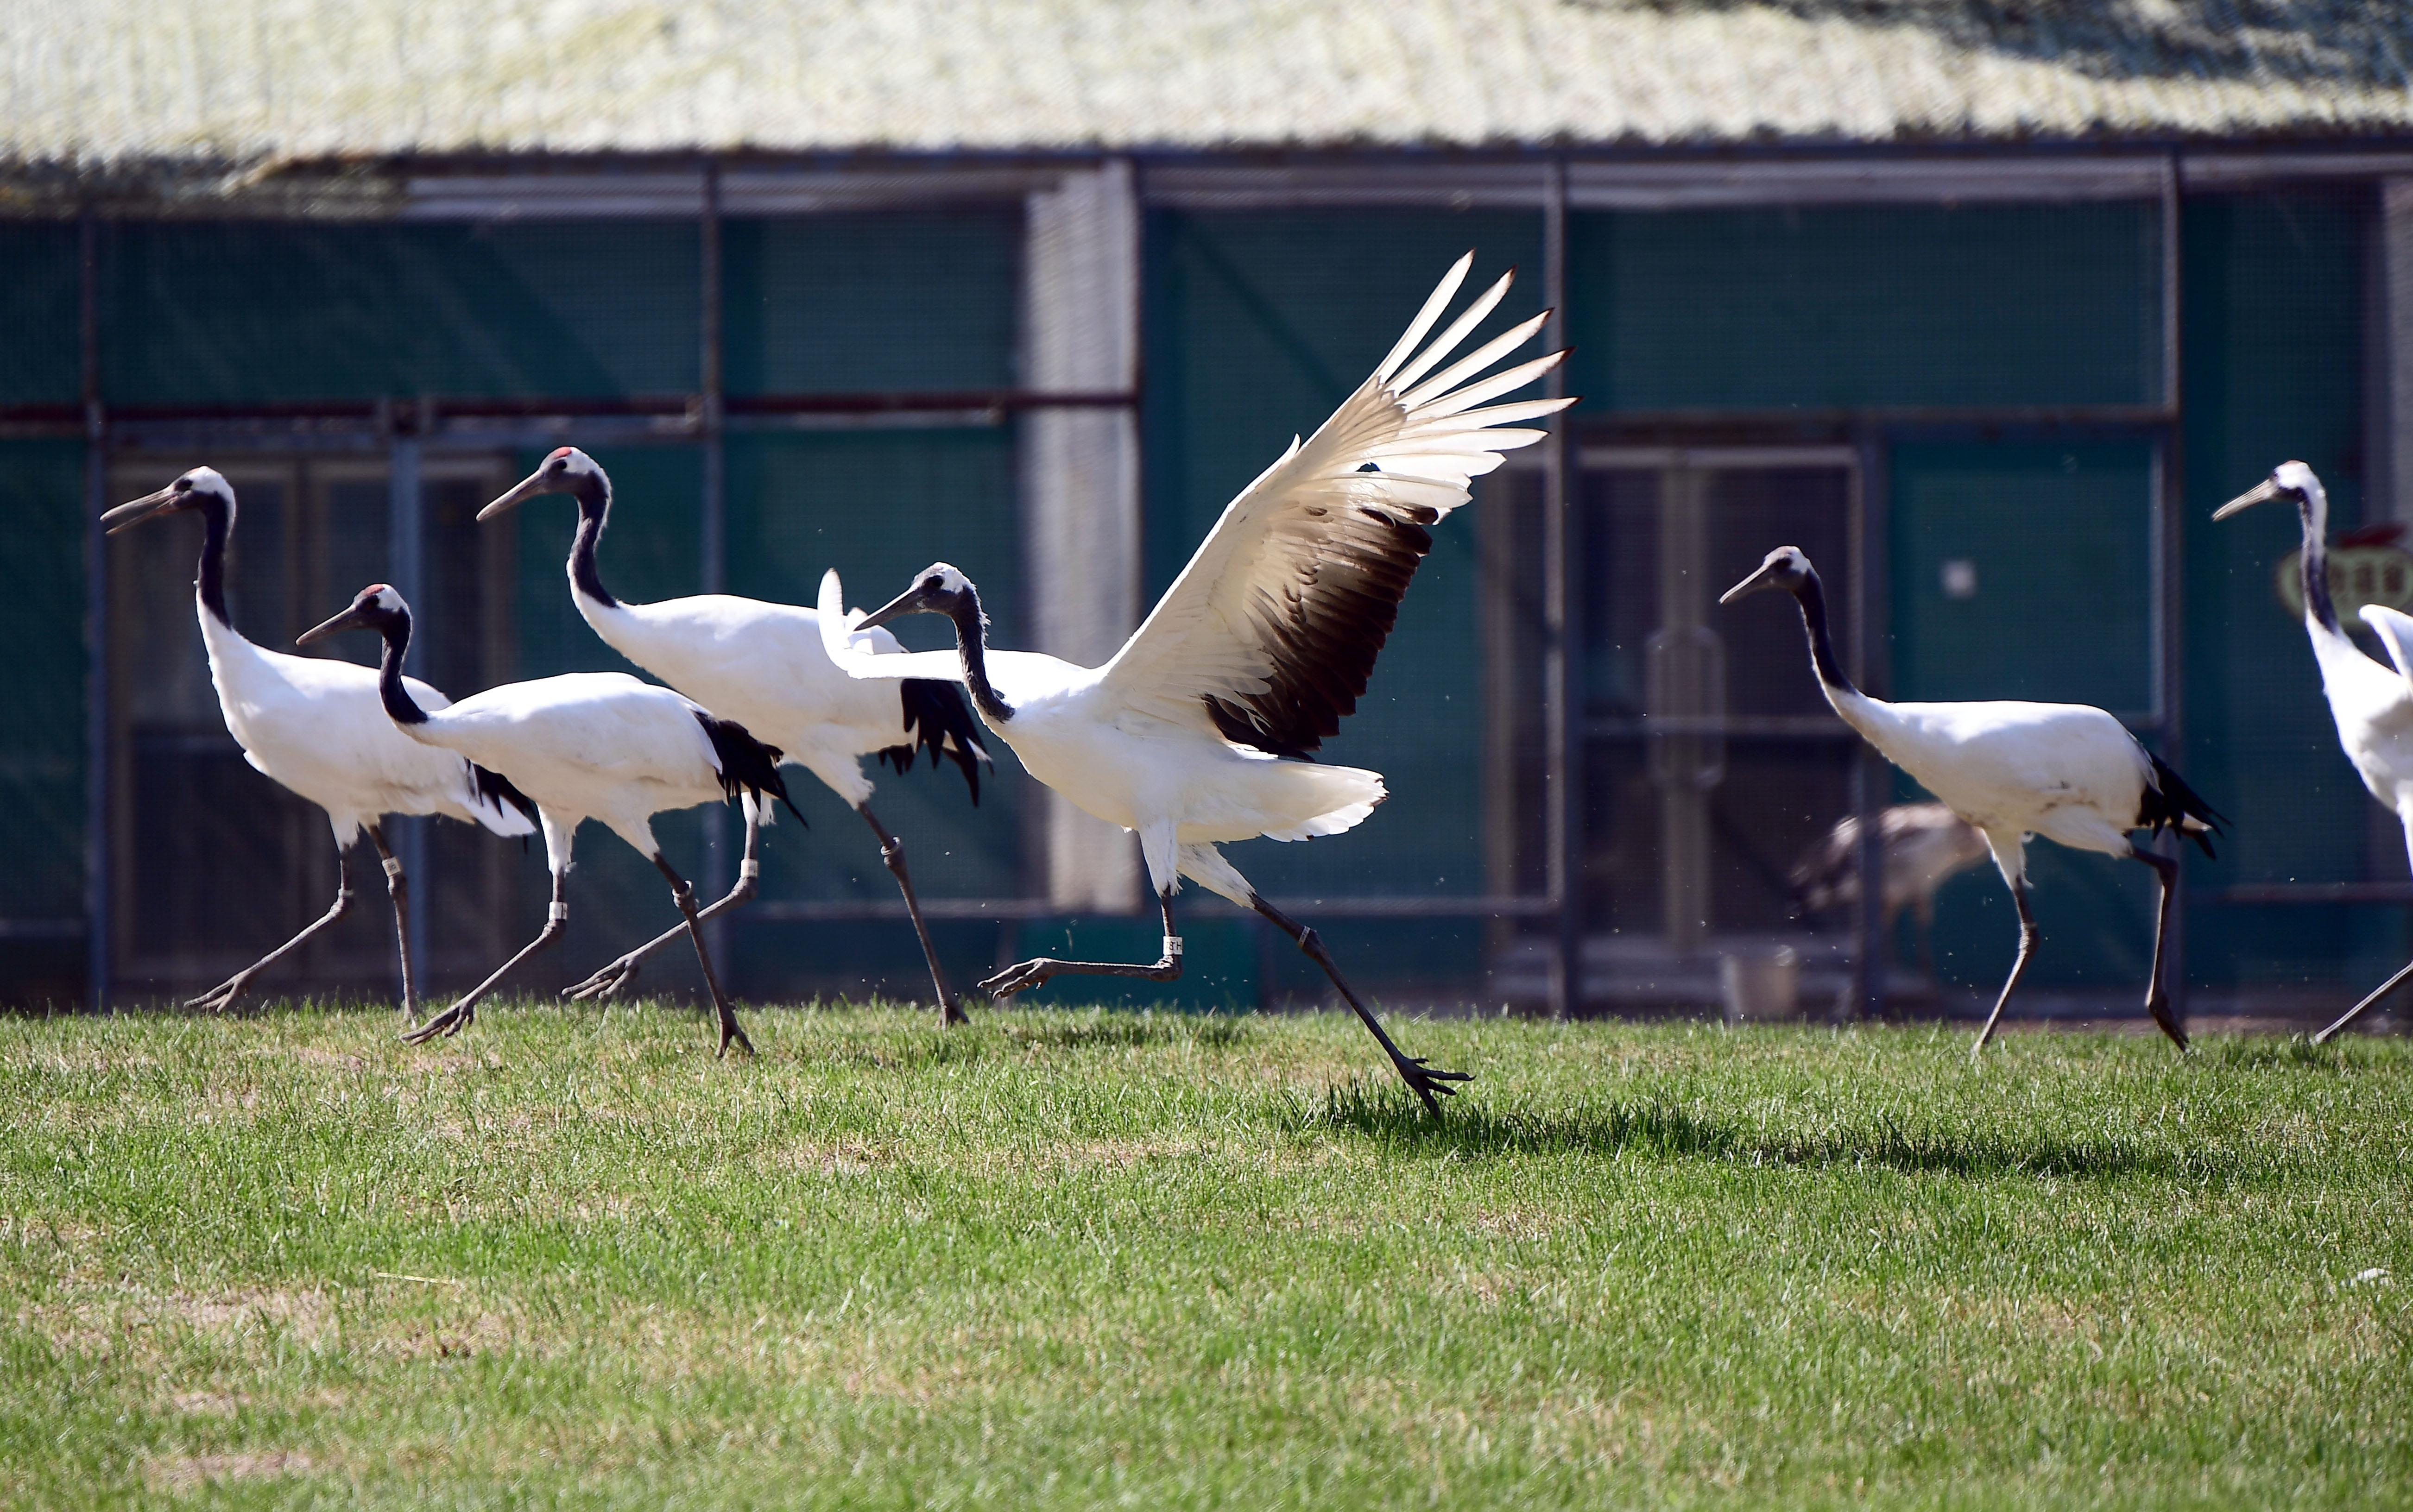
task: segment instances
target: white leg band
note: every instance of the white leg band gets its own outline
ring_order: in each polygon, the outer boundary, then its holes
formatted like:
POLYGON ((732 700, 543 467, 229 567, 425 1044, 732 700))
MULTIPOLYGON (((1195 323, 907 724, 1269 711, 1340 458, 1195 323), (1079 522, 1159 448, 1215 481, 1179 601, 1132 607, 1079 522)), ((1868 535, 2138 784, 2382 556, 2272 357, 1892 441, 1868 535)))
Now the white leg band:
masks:
POLYGON ((550 905, 548 921, 554 923, 566 922, 569 915, 569 910, 566 901, 556 900, 550 905))
POLYGON ((1163 949, 1165 957, 1169 959, 1179 959, 1183 954, 1183 937, 1167 934, 1163 939, 1163 949))
POLYGON ((748 857, 741 862, 740 880, 750 881, 759 880, 761 873, 761 864, 758 858, 748 857))
POLYGON ((402 877, 404 867, 402 860, 396 856, 387 856, 382 859, 383 869, 390 879, 402 877))

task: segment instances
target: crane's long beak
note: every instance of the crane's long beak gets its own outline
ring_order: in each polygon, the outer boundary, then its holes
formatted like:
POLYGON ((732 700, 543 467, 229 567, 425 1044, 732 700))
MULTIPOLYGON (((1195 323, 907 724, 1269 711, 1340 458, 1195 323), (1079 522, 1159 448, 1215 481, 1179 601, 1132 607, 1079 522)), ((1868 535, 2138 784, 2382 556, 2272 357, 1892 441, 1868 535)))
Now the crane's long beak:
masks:
POLYGON ((917 612, 936 612, 935 606, 930 603, 924 589, 918 585, 866 615, 851 628, 856 630, 869 630, 895 618, 917 612))
POLYGON ((297 639, 297 645, 307 645, 343 630, 359 628, 367 628, 368 622, 363 616, 362 607, 356 603, 335 615, 302 633, 297 639))
POLYGON ((2266 479, 2262 483, 2219 507, 2212 516, 2214 521, 2226 519, 2254 505, 2284 497, 2285 491, 2275 482, 2266 479))
POLYGON ((175 505, 180 497, 172 485, 155 493, 111 509, 100 517, 107 535, 113 535, 175 505))
POLYGON ((482 508, 475 518, 481 523, 498 513, 514 507, 528 498, 552 491, 545 483, 544 475, 540 471, 531 475, 482 508))
POLYGON ((1751 575, 1722 594, 1718 601, 1722 605, 1752 593, 1775 586, 1774 577, 1783 563, 1774 561, 1765 563, 1751 575))

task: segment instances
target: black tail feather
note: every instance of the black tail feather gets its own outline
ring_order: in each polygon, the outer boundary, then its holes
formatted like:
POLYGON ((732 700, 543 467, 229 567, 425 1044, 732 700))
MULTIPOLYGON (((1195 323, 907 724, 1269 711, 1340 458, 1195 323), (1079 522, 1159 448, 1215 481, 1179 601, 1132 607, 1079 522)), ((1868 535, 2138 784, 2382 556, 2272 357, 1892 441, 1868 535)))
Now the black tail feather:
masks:
POLYGON ((795 817, 800 825, 809 825, 792 800, 778 767, 783 752, 756 739, 740 724, 699 711, 695 714, 719 758, 719 781, 726 796, 734 799, 742 791, 752 793, 759 800, 764 793, 776 796, 795 817))
POLYGON ((2221 826, 2229 821, 2213 808, 2168 764, 2148 753, 2154 778, 2142 795, 2137 823, 2156 836, 2167 826, 2195 840, 2208 858, 2216 856, 2210 838, 2214 834, 2226 835, 2221 826), (2189 830, 2183 822, 2193 819, 2205 827, 2189 830))
POLYGON ((954 760, 964 775, 974 807, 980 802, 979 763, 987 755, 974 717, 961 688, 951 681, 908 678, 899 682, 906 743, 878 750, 877 759, 902 774, 909 773, 920 749, 928 749, 934 767, 943 757, 954 760))
MULTIPOLYGON (((472 763, 469 765, 475 789, 481 798, 515 808, 535 824, 541 824, 538 806, 503 775, 472 763)), ((529 838, 522 835, 524 853, 529 849, 529 838)))

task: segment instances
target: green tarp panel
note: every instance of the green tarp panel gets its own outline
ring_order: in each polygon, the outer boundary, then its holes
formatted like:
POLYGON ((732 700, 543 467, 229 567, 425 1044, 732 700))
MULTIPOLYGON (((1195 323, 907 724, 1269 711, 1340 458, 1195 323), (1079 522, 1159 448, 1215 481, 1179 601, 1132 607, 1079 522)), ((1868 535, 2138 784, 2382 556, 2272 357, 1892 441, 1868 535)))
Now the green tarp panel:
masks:
POLYGON ((692 393, 700 371, 698 230, 690 221, 631 221, 473 226, 182 222, 112 225, 102 230, 104 391, 113 404, 373 399, 382 395, 603 395, 692 393))
POLYGON ((2063 205, 1865 206, 1572 215, 1569 225, 1571 391, 1585 396, 1579 412, 1904 406, 2139 404, 2160 397, 2159 205, 2118 201, 2063 205))
POLYGON ((52 223, 0 223, 0 319, 8 335, 0 344, 0 404, 76 402, 81 392, 80 320, 79 230, 75 226, 52 223))
POLYGON ((1013 385, 1021 228, 1019 209, 968 209, 729 221, 723 230, 727 387, 731 393, 995 390, 1013 385))
POLYGON ((33 927, 40 938, 0 938, 0 1002, 67 1002, 81 994, 84 962, 82 936, 52 933, 83 916, 85 815, 85 731, 83 446, 69 441, 0 441, 0 520, 5 520, 11 588, 0 598, 0 641, 9 651, 0 661, 0 705, 10 712, 0 723, 0 852, 10 860, 0 871, 0 920, 33 927))
MULTIPOLYGON (((2294 512, 2274 504, 2214 525, 2210 512, 2290 457, 2310 463, 2328 486, 2332 534, 2361 523, 2365 492, 2364 369, 2366 258, 2376 208, 2369 193, 2293 191, 2191 200, 2185 219, 2187 640, 2188 696, 2187 766, 2191 779, 2239 816, 2237 837, 2222 861, 2191 873, 2206 884, 2404 879, 2407 872, 2400 826, 2369 797, 2340 750, 2302 625, 2284 609, 2273 587, 2273 569, 2300 541, 2294 512)), ((2190 971, 2213 987, 2298 987, 2341 1008, 2404 961, 2406 946, 2404 906, 2317 904, 2200 907, 2192 912, 2190 971)))

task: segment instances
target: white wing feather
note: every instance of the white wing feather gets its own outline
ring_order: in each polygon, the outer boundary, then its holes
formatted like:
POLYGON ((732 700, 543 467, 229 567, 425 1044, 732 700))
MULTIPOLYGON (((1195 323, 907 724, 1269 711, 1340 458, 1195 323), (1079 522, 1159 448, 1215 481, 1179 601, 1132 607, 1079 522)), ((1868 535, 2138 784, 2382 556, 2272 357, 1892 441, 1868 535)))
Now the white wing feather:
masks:
POLYGON ((1276 704, 1314 705, 1284 718, 1297 734, 1320 719, 1328 723, 1352 705, 1422 548, 1414 533, 1468 501, 1470 481, 1501 466, 1502 452, 1540 440, 1545 431, 1497 427, 1552 414, 1575 401, 1546 399, 1474 408, 1541 377, 1564 355, 1556 352, 1485 378, 1482 370, 1538 332, 1545 317, 1529 319, 1420 384, 1505 294, 1510 279, 1503 277, 1419 356, 1409 357, 1464 278, 1468 261, 1460 259, 1368 381, 1304 444, 1297 441, 1233 501, 1168 593, 1100 676, 1101 689, 1149 714, 1202 730, 1219 730, 1206 699, 1232 704, 1272 692, 1276 704))

